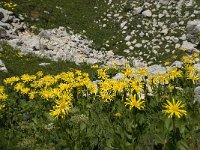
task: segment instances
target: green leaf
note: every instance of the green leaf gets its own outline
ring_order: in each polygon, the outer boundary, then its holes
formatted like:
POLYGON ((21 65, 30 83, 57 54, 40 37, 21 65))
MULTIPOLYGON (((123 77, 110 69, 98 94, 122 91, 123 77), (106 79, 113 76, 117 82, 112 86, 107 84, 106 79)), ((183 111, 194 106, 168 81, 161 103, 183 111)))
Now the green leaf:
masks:
POLYGON ((186 142, 182 140, 180 141, 178 141, 177 144, 177 148, 180 150, 188 150, 189 148, 186 142))
POLYGON ((85 123, 81 123, 80 125, 80 129, 82 132, 85 128, 86 130, 86 124, 85 123))
POLYGON ((172 119, 166 119, 165 122, 165 128, 169 131, 173 130, 173 124, 172 119))
POLYGON ((164 135, 160 135, 156 134, 155 134, 154 138, 155 137, 154 141, 158 144, 158 143, 163 144, 165 143, 165 139, 164 135))

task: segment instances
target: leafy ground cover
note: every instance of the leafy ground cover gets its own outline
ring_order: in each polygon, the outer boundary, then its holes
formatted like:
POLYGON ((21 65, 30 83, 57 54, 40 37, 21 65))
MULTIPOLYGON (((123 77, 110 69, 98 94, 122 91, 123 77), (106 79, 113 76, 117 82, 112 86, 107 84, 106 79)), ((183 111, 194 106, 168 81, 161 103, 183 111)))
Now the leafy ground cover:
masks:
MULTIPOLYGON (((128 66, 124 68, 118 69, 114 66, 101 68, 82 65, 78 66, 73 63, 67 62, 53 62, 47 59, 34 57, 33 55, 22 56, 19 51, 13 49, 6 44, 2 44, 3 49, 0 53, 0 57, 5 63, 9 73, 0 73, 0 149, 36 149, 40 150, 69 149, 86 149, 90 150, 103 149, 108 150, 115 149, 130 150, 134 149, 165 150, 177 149, 184 150, 191 149, 198 150, 200 146, 199 135, 200 123, 199 125, 200 110, 199 103, 194 101, 194 90, 196 83, 200 78, 194 68, 194 58, 185 56, 182 60, 184 63, 182 68, 172 68, 166 73, 162 75, 158 74, 155 75, 149 74, 145 67, 138 70, 132 69, 128 66), (122 73, 125 75, 120 79, 115 81, 112 77, 117 73, 122 73), (39 66, 39 63, 51 63, 46 66, 39 66), (96 82, 91 82, 95 80, 99 80, 96 82)), ((27 20, 30 24, 38 27, 49 28, 66 25, 71 27, 75 31, 80 32, 85 28, 87 36, 95 41, 95 46, 100 48, 104 39, 113 35, 113 27, 117 27, 112 24, 105 29, 99 29, 93 22, 106 8, 104 1, 80 0, 71 1, 65 0, 51 1, 33 0, 25 1, 21 0, 14 1, 21 7, 16 8, 16 11, 27 15, 27 20), (101 6, 96 14, 94 7, 96 5, 101 6), (46 10, 51 13, 51 17, 43 11, 46 10), (66 10, 62 10, 58 7, 68 8, 66 10), (54 9, 57 4, 58 8, 54 9)), ((182 55, 184 54, 179 50, 178 54, 182 55)), ((175 54, 173 59, 178 59, 175 54)), ((193 57, 199 57, 197 54, 193 57)))
POLYGON ((94 74, 99 82, 92 82, 88 74, 79 70, 75 70, 61 73, 56 75, 44 75, 41 70, 35 74, 25 74, 4 79, 4 86, 0 86, 0 112, 1 136, 0 140, 2 149, 11 149, 15 148, 24 149, 125 149, 123 150, 132 149, 181 149, 199 149, 199 116, 200 111, 199 103, 194 101, 194 90, 195 84, 200 78, 193 66, 195 61, 193 57, 183 56, 183 68, 172 68, 163 74, 149 74, 146 68, 133 69, 128 66, 123 69, 119 69, 114 66, 110 68, 106 66, 102 68, 98 68, 98 66, 91 66, 96 70, 94 74), (124 74, 121 78, 117 80, 112 78, 116 72, 120 72, 124 74))

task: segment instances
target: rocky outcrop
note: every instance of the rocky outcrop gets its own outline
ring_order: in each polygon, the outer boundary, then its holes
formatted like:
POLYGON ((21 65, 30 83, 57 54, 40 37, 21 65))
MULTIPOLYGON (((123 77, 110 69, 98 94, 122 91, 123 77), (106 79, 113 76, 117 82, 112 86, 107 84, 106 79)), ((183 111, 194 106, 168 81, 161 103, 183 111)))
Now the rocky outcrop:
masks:
POLYGON ((17 37, 19 31, 23 31, 27 28, 26 27, 23 21, 24 21, 24 19, 20 14, 17 18, 13 13, 13 12, 6 10, 2 8, 0 8, 0 39, 11 39, 16 38, 16 35, 17 37))
POLYGON ((194 44, 199 44, 200 40, 200 20, 192 20, 194 21, 189 21, 187 24, 187 32, 188 32, 187 36, 188 40, 194 44))

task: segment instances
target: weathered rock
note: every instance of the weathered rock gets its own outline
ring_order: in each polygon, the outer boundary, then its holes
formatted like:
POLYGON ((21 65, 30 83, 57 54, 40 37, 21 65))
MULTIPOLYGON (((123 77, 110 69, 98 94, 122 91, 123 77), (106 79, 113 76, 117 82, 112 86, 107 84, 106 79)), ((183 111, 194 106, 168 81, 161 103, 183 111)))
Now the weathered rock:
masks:
POLYGON ((50 63, 40 63, 39 66, 45 66, 50 65, 50 63))
POLYGON ((143 8, 141 7, 136 7, 138 8, 134 8, 133 13, 135 15, 140 14, 143 10, 143 8))
POLYGON ((195 20, 193 21, 189 21, 187 24, 187 32, 188 32, 187 36, 188 40, 195 44, 198 44, 200 41, 200 20, 195 20))
POLYGON ((151 10, 146 10, 142 12, 142 15, 146 17, 151 17, 152 15, 152 14, 151 10))
POLYGON ((7 34, 6 30, 4 28, 0 27, 0 39, 2 39, 6 38, 7 34))
POLYGON ((149 73, 154 74, 164 74, 166 72, 166 68, 161 66, 162 65, 156 65, 158 64, 150 66, 147 68, 149 73))
POLYGON ((165 34, 163 35, 167 35, 169 30, 166 28, 167 29, 163 29, 160 33, 165 34))
POLYGON ((0 61, 0 71, 2 71, 6 73, 8 72, 8 71, 5 65, 1 59, 0 61))
POLYGON ((200 76, 200 63, 195 64, 194 66, 200 76))
POLYGON ((180 46, 188 51, 190 51, 194 50, 196 45, 192 43, 187 41, 183 41, 182 46, 180 46))
POLYGON ((0 12, 0 22, 4 17, 4 16, 3 12, 0 12))
POLYGON ((2 27, 6 29, 10 29, 11 27, 11 25, 7 23, 1 22, 0 20, 0 27, 2 27))
POLYGON ((196 87, 194 90, 194 95, 195 93, 194 98, 194 102, 200 102, 200 86, 196 87))
POLYGON ((124 78, 124 74, 122 73, 118 73, 113 77, 112 78, 112 79, 117 80, 122 80, 124 78))
POLYGON ((159 3, 164 5, 168 5, 171 0, 159 0, 159 3))

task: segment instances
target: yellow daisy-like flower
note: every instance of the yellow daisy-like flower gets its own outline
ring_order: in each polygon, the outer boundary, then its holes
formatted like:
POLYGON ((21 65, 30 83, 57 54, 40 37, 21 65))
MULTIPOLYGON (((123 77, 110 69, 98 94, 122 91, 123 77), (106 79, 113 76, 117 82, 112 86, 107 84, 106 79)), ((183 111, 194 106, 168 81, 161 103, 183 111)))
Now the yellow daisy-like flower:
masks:
POLYGON ((140 110, 144 109, 144 103, 145 101, 141 98, 140 97, 137 101, 136 97, 136 93, 133 97, 132 94, 128 99, 127 97, 127 102, 125 102, 125 106, 129 105, 129 108, 130 110, 135 107, 140 110))
POLYGON ((185 109, 185 104, 182 104, 182 101, 178 100, 177 103, 173 98, 171 103, 168 99, 167 102, 162 106, 166 109, 162 111, 167 114, 168 114, 168 118, 172 118, 174 115, 179 118, 185 115, 186 117, 187 113, 185 109))
POLYGON ((21 76, 21 79, 24 83, 32 81, 36 79, 36 76, 34 75, 25 74, 21 76))
POLYGON ((188 81, 189 80, 193 80, 192 81, 194 85, 196 80, 197 82, 200 78, 198 74, 196 73, 189 73, 187 76, 188 81))
POLYGON ((194 58, 192 58, 188 56, 183 56, 182 59, 183 63, 188 64, 193 64, 195 62, 194 58))
POLYGON ((166 66, 170 65, 170 62, 165 62, 164 65, 166 66))
POLYGON ((53 110, 51 110, 50 115, 56 118, 58 118, 60 116, 62 118, 66 116, 69 112, 71 108, 71 103, 69 101, 61 100, 56 100, 56 107, 55 105, 53 110))
POLYGON ((20 80, 20 78, 18 77, 14 77, 16 76, 4 79, 4 83, 7 84, 13 85, 14 83, 20 80))
POLYGON ((134 75, 134 70, 129 66, 127 66, 125 70, 121 72, 124 74, 124 78, 131 77, 134 75))
POLYGON ((147 68, 142 68, 137 70, 136 69, 136 73, 139 75, 143 76, 147 76, 148 75, 148 71, 147 68))
POLYGON ((137 78, 130 80, 130 84, 131 90, 135 90, 137 94, 138 93, 139 94, 143 92, 144 84, 141 79, 137 78))
POLYGON ((177 78, 182 76, 182 71, 177 69, 178 68, 172 68, 167 72, 169 75, 170 79, 174 80, 173 81, 177 78))

